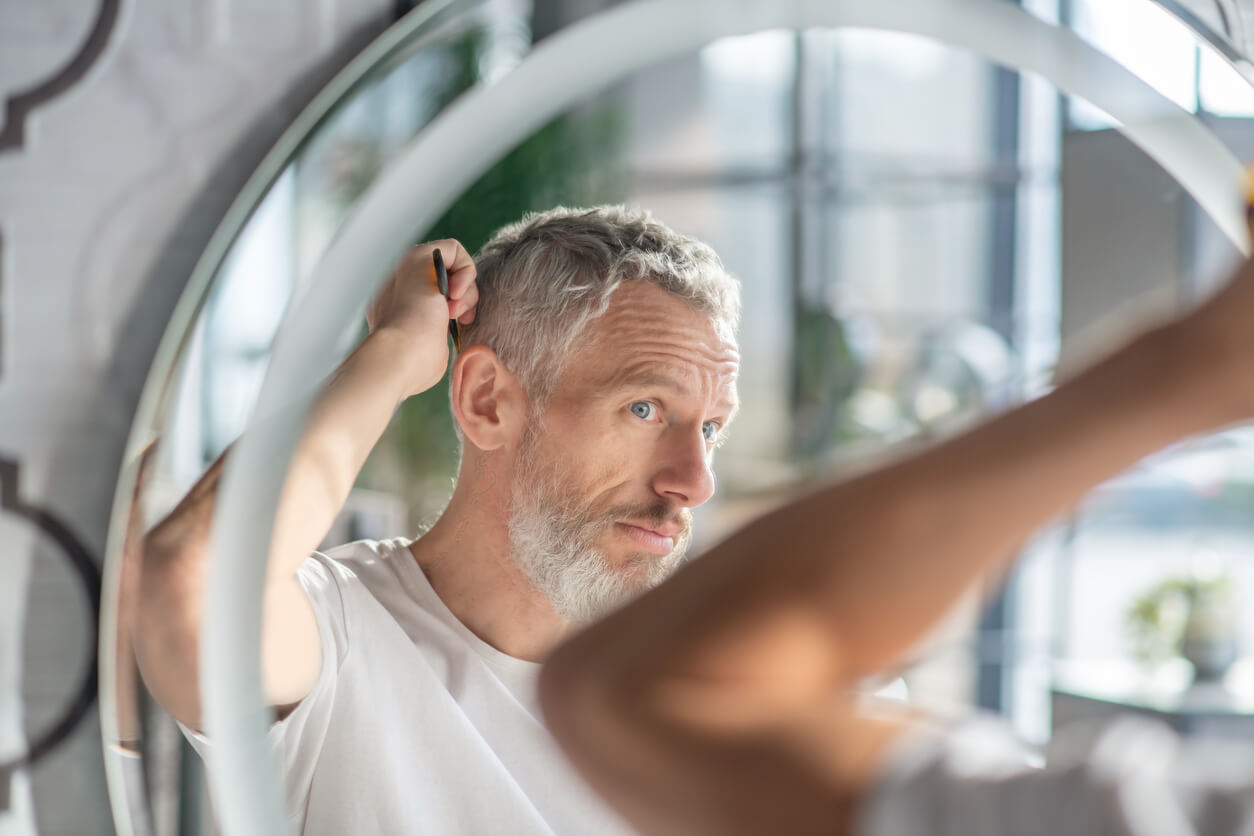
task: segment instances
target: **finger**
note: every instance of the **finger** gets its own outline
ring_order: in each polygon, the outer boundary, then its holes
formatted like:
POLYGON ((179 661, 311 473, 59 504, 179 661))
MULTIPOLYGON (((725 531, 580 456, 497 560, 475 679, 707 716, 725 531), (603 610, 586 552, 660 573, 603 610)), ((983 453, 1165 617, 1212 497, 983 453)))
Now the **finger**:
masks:
POLYGON ((438 281, 434 265, 434 251, 439 249, 448 274, 453 273, 453 265, 459 260, 467 258, 464 248, 455 239, 442 239, 423 243, 410 248, 402 259, 396 271, 401 276, 395 276, 396 280, 404 281, 404 276, 420 275, 438 286, 438 281))
POLYGON ((450 318, 459 318, 468 312, 473 310, 478 303, 479 295, 479 291, 477 285, 472 283, 463 293, 459 298, 449 298, 450 318))
POLYGON ((459 300, 465 298, 473 292, 477 299, 477 278, 473 267, 465 268, 458 272, 449 272, 449 300, 459 300))
POLYGON ((466 325, 474 321, 479 295, 478 285, 473 283, 461 298, 450 302, 450 317, 457 319, 466 325))
POLYGON ((427 242, 414 246, 409 252, 409 257, 421 263, 430 263, 432 250, 440 249, 447 269, 450 274, 461 270, 467 267, 474 268, 473 259, 460 242, 451 238, 446 238, 427 242))
POLYGON ((465 295, 467 288, 473 285, 477 275, 477 271, 471 256, 459 242, 453 239, 448 239, 441 243, 449 246, 446 251, 442 245, 441 250, 449 278, 449 299, 458 299, 465 295))
POLYGON ((443 257, 450 274, 469 268, 473 271, 474 263, 470 254, 458 240, 449 238, 433 243, 441 248, 443 257))

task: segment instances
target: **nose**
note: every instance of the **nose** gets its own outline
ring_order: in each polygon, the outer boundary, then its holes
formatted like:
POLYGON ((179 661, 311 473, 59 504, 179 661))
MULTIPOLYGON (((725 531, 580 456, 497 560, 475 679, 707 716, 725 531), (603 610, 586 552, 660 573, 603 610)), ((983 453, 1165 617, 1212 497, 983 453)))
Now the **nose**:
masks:
POLYGON ((699 428, 694 432, 674 430, 673 436, 660 452, 661 460, 653 480, 653 490, 659 495, 682 507, 696 507, 710 499, 715 489, 715 481, 711 466, 711 457, 708 445, 699 428))

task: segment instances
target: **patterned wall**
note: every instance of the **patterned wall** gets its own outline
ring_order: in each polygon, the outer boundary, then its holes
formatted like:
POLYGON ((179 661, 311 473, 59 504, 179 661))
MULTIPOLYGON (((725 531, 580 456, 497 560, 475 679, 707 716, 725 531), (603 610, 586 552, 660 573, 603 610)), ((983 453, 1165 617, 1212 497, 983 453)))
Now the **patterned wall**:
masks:
POLYGON ((152 352, 192 266, 230 200, 284 127, 327 79, 392 19, 397 3, 382 0, 0 0, 0 320, 0 576, 0 835, 110 833, 94 695, 94 608, 98 594, 98 568, 121 450, 152 352))

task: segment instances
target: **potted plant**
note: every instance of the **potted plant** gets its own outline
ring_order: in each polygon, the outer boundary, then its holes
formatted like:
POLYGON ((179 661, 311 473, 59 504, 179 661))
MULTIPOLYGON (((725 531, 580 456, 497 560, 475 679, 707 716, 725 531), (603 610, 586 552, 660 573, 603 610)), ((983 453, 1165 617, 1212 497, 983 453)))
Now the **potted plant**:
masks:
POLYGON ((1127 614, 1127 626, 1136 656, 1144 663, 1157 663, 1173 656, 1182 656, 1194 666, 1196 682, 1209 682, 1221 680, 1240 653, 1233 583, 1227 575, 1204 577, 1194 576, 1168 578, 1148 590, 1136 599, 1127 614))

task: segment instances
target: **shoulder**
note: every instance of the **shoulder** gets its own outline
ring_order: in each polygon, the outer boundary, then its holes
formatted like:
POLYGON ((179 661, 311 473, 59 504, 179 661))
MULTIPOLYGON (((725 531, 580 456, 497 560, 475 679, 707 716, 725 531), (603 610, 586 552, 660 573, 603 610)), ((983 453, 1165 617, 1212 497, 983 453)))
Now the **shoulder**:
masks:
POLYGON ((315 577, 329 575, 339 578, 367 574, 381 567, 391 567, 397 559, 408 556, 410 539, 399 537, 386 540, 359 540, 312 553, 299 570, 315 577))
POLYGON ((378 541, 362 540, 311 553, 298 569, 297 579, 314 609, 322 635, 330 638, 341 658, 347 649, 350 635, 377 618, 379 590, 387 587, 387 576, 397 573, 398 556, 409 555, 408 546, 410 541, 404 538, 378 541))
POLYGON ((298 580, 311 596, 325 595, 335 589, 339 598, 350 597, 354 589, 374 593, 379 587, 393 584, 398 575, 404 571, 404 564, 413 558, 408 548, 412 541, 407 538, 399 537, 385 540, 359 540, 321 551, 315 551, 304 561, 298 571, 298 580))
POLYGON ((310 556, 328 567, 337 567, 355 572, 369 569, 380 563, 390 563, 410 555, 409 546, 411 540, 402 536, 396 536, 388 540, 355 540, 324 551, 316 551, 310 556))

